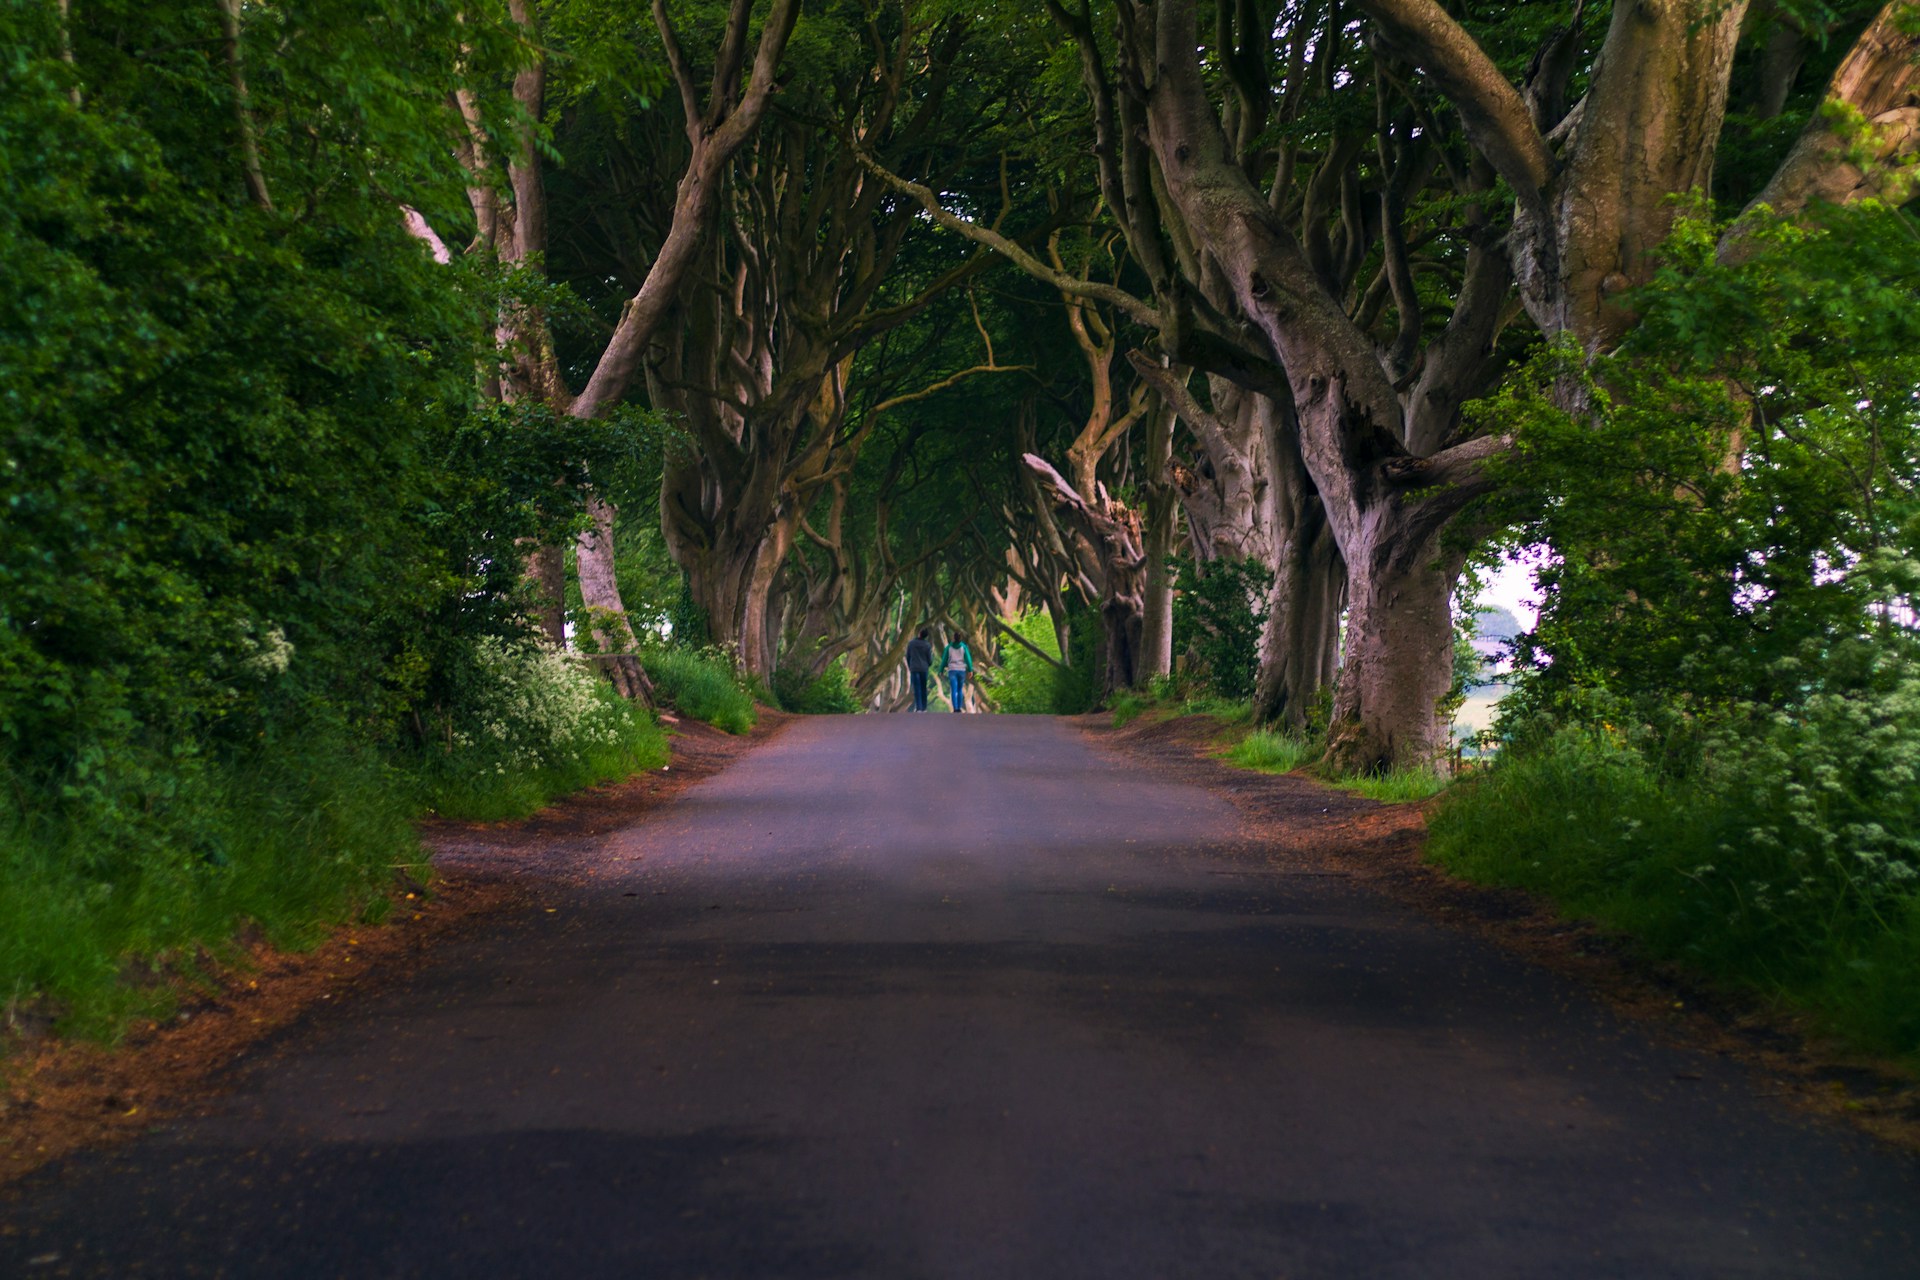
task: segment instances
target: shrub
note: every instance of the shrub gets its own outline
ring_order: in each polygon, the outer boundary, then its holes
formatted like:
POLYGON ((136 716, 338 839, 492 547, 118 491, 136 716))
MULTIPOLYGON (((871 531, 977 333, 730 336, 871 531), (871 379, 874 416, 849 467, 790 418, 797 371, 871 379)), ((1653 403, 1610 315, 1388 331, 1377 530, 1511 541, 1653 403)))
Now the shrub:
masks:
POLYGON ((1705 974, 1803 1007, 1865 1046, 1920 1056, 1920 818, 1920 526, 1913 494, 1920 438, 1913 388, 1920 379, 1920 245, 1900 212, 1872 202, 1778 218, 1763 210, 1741 216, 1741 255, 1723 255, 1729 229, 1694 211, 1677 219, 1655 278, 1628 301, 1641 320, 1617 350, 1593 363, 1577 345, 1553 344, 1470 416, 1515 434, 1488 521, 1512 526, 1515 542, 1550 547, 1539 577, 1545 600, 1534 631, 1518 639, 1519 684, 1501 711, 1502 755, 1485 775, 1452 794, 1433 821, 1434 855, 1462 874, 1536 889, 1705 974))
POLYGON ((1741 706, 1702 729, 1690 764, 1663 768, 1658 744, 1605 725, 1568 726, 1507 751, 1486 774, 1458 788, 1433 818, 1432 856, 1450 869, 1476 879, 1538 890, 1573 911, 1635 936, 1655 955, 1680 960, 1714 977, 1800 1004, 1868 1048, 1920 1055, 1920 789, 1914 785, 1920 754, 1920 681, 1908 678, 1881 695, 1819 695, 1794 714, 1741 706))
POLYGON ((506 70, 494 22, 439 3, 379 10, 329 3, 247 8, 249 76, 259 119, 301 145, 260 147, 276 210, 242 200, 239 152, 206 144, 232 128, 226 71, 205 52, 221 35, 214 11, 107 0, 70 25, 42 6, 0 7, 0 266, 9 317, 0 334, 0 736, 0 999, 57 1005, 73 1025, 101 1030, 149 997, 115 975, 186 962, 249 921, 289 943, 378 903, 395 865, 417 857, 408 825, 422 788, 479 777, 479 763, 541 778, 539 793, 607 773, 606 751, 636 758, 653 726, 620 707, 594 713, 603 732, 574 742, 539 717, 568 710, 562 702, 494 707, 493 719, 470 723, 468 700, 481 685, 476 637, 518 635, 527 604, 520 547, 566 542, 579 524, 588 472, 604 481, 636 441, 622 414, 585 424, 530 403, 479 405, 473 369, 488 357, 500 291, 522 287, 473 262, 435 263, 395 216, 395 191, 437 222, 463 206, 461 169, 441 141, 456 83, 506 70))
POLYGON ((1229 700, 1247 699, 1253 694, 1258 665, 1260 639, 1274 572, 1256 558, 1222 558, 1201 565, 1179 558, 1172 563, 1178 589, 1173 608, 1174 651, 1192 654, 1192 674, 1218 695, 1229 700))
POLYGON ((853 714, 863 710, 843 661, 836 660, 816 677, 805 663, 792 663, 777 669, 770 686, 776 706, 786 711, 799 714, 853 714))
MULTIPOLYGON (((992 692, 998 711, 1011 714, 1053 714, 1057 674, 1053 664, 1012 639, 1003 637, 999 646, 1000 662, 992 677, 992 692)), ((1014 631, 1053 660, 1058 660, 1059 648, 1052 624, 1045 610, 1029 609, 1011 624, 1014 631)))
POLYGON ((725 651, 710 647, 697 650, 676 648, 647 651, 642 660, 660 698, 676 707, 683 714, 734 734, 749 733, 758 718, 754 701, 739 680, 731 658, 725 651))
POLYGON ((488 636, 477 643, 464 703, 449 723, 444 749, 428 754, 422 766, 423 794, 428 807, 446 816, 478 820, 497 820, 531 814, 557 795, 666 763, 668 755, 664 734, 643 709, 619 697, 578 658, 531 643, 509 643, 488 636))
POLYGON ((244 763, 177 755, 123 761, 113 771, 74 771, 64 785, 67 803, 20 808, 16 786, 0 786, 0 992, 13 1016, 33 1008, 56 1017, 64 1030, 110 1037, 134 1014, 164 1014, 173 997, 155 975, 194 964, 204 948, 219 952, 249 922, 279 946, 302 947, 318 941, 328 925, 382 913, 397 867, 427 874, 410 824, 416 801, 408 781, 341 725, 308 724, 298 733, 266 739, 244 763), (144 785, 152 775, 166 779, 163 788, 144 785))
POLYGON ((1011 628, 1048 657, 1044 658, 1012 639, 1003 639, 1000 648, 1000 665, 990 681, 996 708, 1003 713, 1073 715, 1091 710, 1097 703, 1100 673, 1094 670, 1098 653, 1100 618, 1094 610, 1077 610, 1070 615, 1071 653, 1067 665, 1059 665, 1060 652, 1052 621, 1043 609, 1026 610, 1011 628))

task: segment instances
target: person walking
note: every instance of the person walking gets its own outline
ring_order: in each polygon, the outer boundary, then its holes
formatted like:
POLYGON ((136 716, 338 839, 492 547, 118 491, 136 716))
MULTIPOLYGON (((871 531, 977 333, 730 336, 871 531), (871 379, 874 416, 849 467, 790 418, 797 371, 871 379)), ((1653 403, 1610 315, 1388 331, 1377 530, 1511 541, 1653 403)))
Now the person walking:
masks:
POLYGON ((929 640, 930 628, 922 627, 917 634, 906 646, 905 659, 909 674, 914 712, 924 712, 928 711, 929 675, 933 661, 933 651, 929 640))
POLYGON ((973 670, 973 661, 969 647, 964 640, 956 636, 946 646, 943 657, 943 665, 947 680, 952 707, 955 712, 963 712, 966 681, 973 670))

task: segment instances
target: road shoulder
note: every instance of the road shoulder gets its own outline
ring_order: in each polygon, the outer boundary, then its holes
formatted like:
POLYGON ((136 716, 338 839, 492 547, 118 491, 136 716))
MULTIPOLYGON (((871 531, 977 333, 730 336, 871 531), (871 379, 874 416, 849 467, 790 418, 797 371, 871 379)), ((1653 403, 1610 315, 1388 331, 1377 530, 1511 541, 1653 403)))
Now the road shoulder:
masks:
POLYGON ((1426 815, 1434 803, 1384 804, 1335 790, 1301 774, 1273 775, 1237 768, 1218 760, 1217 726, 1203 716, 1140 719, 1116 730, 1107 715, 1088 715, 1074 721, 1095 748, 1165 776, 1201 786, 1231 800, 1269 860, 1295 868, 1306 865, 1353 880, 1442 923, 1470 932, 1576 983, 1665 1043, 1738 1061, 1751 1071, 1756 1094, 1786 1101, 1799 1111, 1848 1124, 1907 1151, 1920 1152, 1920 1084, 1893 1063, 1849 1052, 1791 1017, 1754 1000, 1716 990, 1678 969, 1640 957, 1627 941, 1559 913, 1550 903, 1523 892, 1477 885, 1452 877, 1425 859, 1426 815))
POLYGON ((695 721, 672 721, 671 760, 665 769, 574 793, 523 821, 487 824, 424 819, 419 833, 436 869, 432 890, 414 884, 396 889, 392 914, 378 925, 344 924, 309 951, 283 951, 258 938, 241 938, 234 954, 221 958, 203 955, 165 977, 178 994, 177 1010, 167 1021, 135 1023, 113 1046, 69 1039, 32 1028, 16 1031, 0 1062, 0 1188, 75 1151, 120 1143, 223 1092, 237 1059, 306 1020, 402 981, 432 958, 442 944, 483 922, 528 906, 532 893, 566 872, 569 852, 634 822, 778 734, 793 718, 762 707, 759 723, 750 735, 734 737, 695 721))

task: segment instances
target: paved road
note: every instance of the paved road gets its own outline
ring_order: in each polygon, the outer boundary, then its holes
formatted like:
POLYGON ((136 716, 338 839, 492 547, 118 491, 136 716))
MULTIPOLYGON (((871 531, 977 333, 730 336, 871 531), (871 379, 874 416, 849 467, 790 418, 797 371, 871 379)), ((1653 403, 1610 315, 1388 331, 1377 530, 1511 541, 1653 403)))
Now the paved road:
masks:
POLYGON ((1232 808, 1210 794, 1128 771, 1052 720, 898 716, 806 721, 668 808, 606 840, 535 909, 456 942, 411 984, 319 1018, 259 1056, 216 1113, 42 1173, 0 1211, 21 1233, 0 1239, 0 1274, 129 1276, 1000 1277, 1894 1277, 1920 1275, 1920 1164, 1777 1110, 1729 1066, 1653 1046, 1563 983, 1308 866, 1275 872, 1246 844, 1232 808))

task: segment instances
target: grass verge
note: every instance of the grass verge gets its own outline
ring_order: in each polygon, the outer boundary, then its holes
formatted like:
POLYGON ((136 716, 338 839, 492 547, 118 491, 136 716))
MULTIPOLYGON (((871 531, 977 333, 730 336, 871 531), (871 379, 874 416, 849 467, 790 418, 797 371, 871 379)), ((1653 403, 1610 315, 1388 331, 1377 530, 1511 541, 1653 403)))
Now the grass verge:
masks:
POLYGON ((369 749, 352 744, 343 733, 317 730, 284 744, 265 744, 241 765, 200 761, 191 770, 174 765, 174 782, 164 799, 98 794, 60 808, 0 811, 0 989, 11 1028, 50 1018, 65 1032, 109 1038, 131 1017, 166 1011, 173 1003, 170 978, 191 977, 201 955, 221 956, 245 925, 281 948, 300 949, 316 944, 334 924, 384 917, 397 871, 427 874, 411 825, 418 799, 408 780, 369 749))
POLYGON ((1348 791, 1385 803, 1410 803, 1428 799, 1446 789, 1453 780, 1435 770, 1424 768, 1406 768, 1383 774, 1352 777, 1323 777, 1322 781, 1337 789, 1348 791))
POLYGON ((259 745, 239 761, 172 753, 144 761, 133 751, 117 752, 115 768, 66 787, 63 800, 43 789, 0 785, 0 1033, 51 1024, 65 1034, 111 1040, 132 1018, 165 1016, 209 967, 240 955, 242 940, 259 939, 286 951, 308 950, 341 924, 382 920, 398 877, 424 884, 431 875, 412 825, 422 810, 460 819, 490 821, 526 816, 563 794, 667 763, 667 736, 648 713, 608 692, 596 693, 576 732, 529 758, 482 747, 390 757, 353 738, 349 727, 314 724, 259 745))
POLYGON ((1270 730, 1256 729, 1238 742, 1226 754, 1224 759, 1235 766, 1262 772, 1279 774, 1290 773, 1311 761, 1316 754, 1311 744, 1302 739, 1270 730))
POLYGON ((753 696, 741 686, 725 656, 711 653, 672 649, 647 652, 642 661, 658 695, 686 715, 735 735, 750 732, 758 719, 753 696))
POLYGON ((507 759, 486 753, 430 757, 419 766, 419 807, 444 817, 467 821, 506 821, 530 816, 557 798, 586 787, 622 779, 667 764, 670 754, 666 733, 649 712, 604 689, 591 731, 530 757, 507 759))
POLYGON ((1536 891, 1564 911, 1629 936, 1650 954, 1804 1012, 1861 1048, 1894 1055, 1920 1067, 1920 895, 1898 883, 1876 886, 1844 856, 1828 857, 1765 834, 1756 812, 1769 798, 1700 781, 1657 777, 1636 753, 1597 732, 1569 729, 1523 754, 1510 754, 1451 793, 1430 820, 1429 857, 1463 879, 1536 891))
POLYGON ((1215 721, 1223 730, 1252 725, 1252 704, 1247 701, 1229 699, 1206 693, 1186 692, 1170 688, 1122 691, 1112 696, 1109 703, 1115 728, 1121 728, 1143 716, 1158 719, 1190 715, 1205 716, 1215 721))
MULTIPOLYGON (((1323 749, 1319 743, 1305 737, 1267 729, 1254 729, 1233 745, 1222 758, 1233 766, 1267 773, 1286 774, 1310 766, 1322 755, 1323 749)), ((1434 769, 1407 768, 1380 775, 1350 777, 1315 774, 1326 785, 1385 803, 1409 803, 1428 799, 1446 788, 1452 780, 1434 769)))

